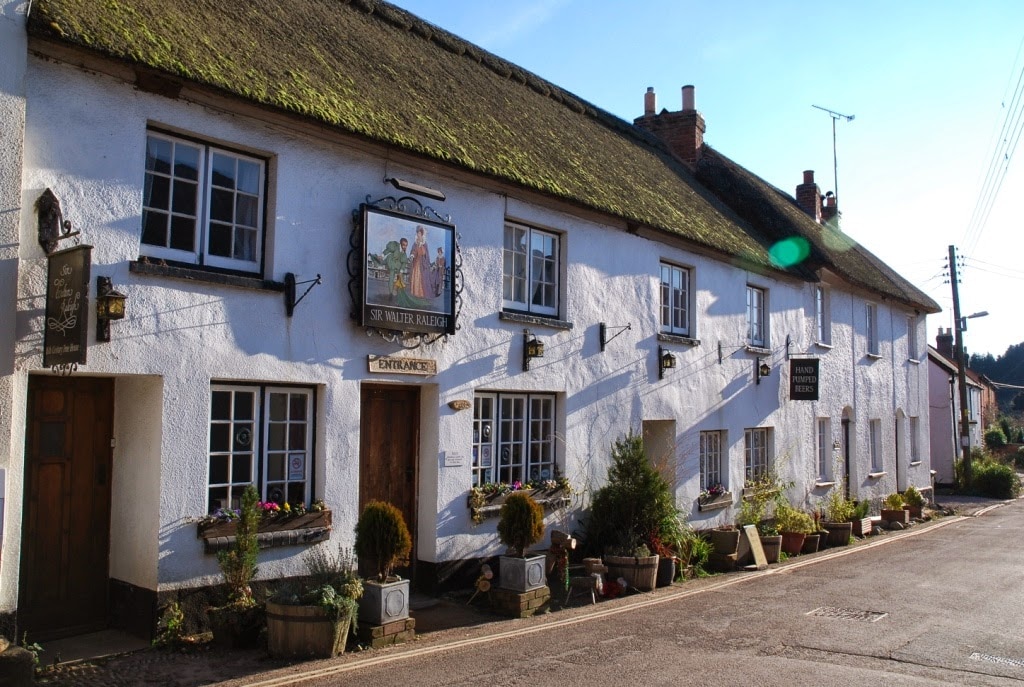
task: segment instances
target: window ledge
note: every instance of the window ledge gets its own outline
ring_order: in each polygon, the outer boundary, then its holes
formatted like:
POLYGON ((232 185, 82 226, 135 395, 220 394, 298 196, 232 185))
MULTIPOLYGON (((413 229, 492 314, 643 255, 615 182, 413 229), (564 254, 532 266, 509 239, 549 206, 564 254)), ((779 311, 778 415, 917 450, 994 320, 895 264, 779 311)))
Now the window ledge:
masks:
MULTIPOLYGON (((467 502, 473 522, 478 524, 486 519, 498 517, 502 506, 508 495, 517 492, 513 491, 502 494, 483 495, 483 499, 474 499, 474 493, 471 489, 467 502)), ((561 488, 550 490, 540 488, 525 491, 543 508, 551 511, 568 507, 571 503, 571 491, 561 488)))
POLYGON ((911 461, 909 464, 910 467, 915 467, 921 465, 923 461, 919 460, 915 460, 917 461, 911 461))
POLYGON ((830 343, 819 341, 815 341, 814 344, 815 347, 823 349, 830 350, 833 348, 833 345, 830 343))
POLYGON ((178 279, 244 288, 284 293, 285 283, 259 278, 210 271, 198 268, 156 263, 141 259, 137 261, 129 261, 129 272, 142 275, 161 276, 178 279))
POLYGON ((813 488, 831 488, 836 485, 836 481, 816 481, 813 488))
POLYGON ((665 332, 661 332, 656 336, 659 341, 681 345, 693 346, 695 347, 700 345, 700 340, 685 336, 665 332))
POLYGON ((878 353, 867 353, 865 357, 871 360, 878 360, 882 358, 882 355, 878 353))
POLYGON ((536 326, 541 326, 564 330, 572 330, 574 326, 572 322, 551 318, 503 310, 498 312, 500 320, 536 326))
POLYGON ((876 472, 871 472, 866 476, 870 479, 878 479, 888 474, 887 471, 880 471, 876 472))
POLYGON ((771 348, 759 347, 747 344, 745 345, 745 349, 747 352, 757 354, 757 355, 768 356, 772 354, 771 348))
MULTIPOLYGON (((279 516, 262 518, 258 528, 257 539, 260 549, 297 545, 309 545, 330 540, 332 517, 330 509, 296 516, 279 516)), ((197 527, 197 537, 204 540, 204 553, 210 554, 231 549, 236 543, 237 520, 219 522, 200 522, 197 527)))

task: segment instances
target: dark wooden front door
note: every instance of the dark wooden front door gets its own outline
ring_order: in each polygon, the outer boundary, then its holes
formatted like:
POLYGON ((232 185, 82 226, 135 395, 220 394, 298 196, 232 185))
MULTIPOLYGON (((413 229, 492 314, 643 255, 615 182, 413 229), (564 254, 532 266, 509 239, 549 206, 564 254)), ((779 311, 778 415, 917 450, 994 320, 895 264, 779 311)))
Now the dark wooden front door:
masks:
POLYGON ((389 502, 401 510, 412 535, 414 547, 409 559, 414 567, 416 559, 416 522, 418 422, 419 416, 419 388, 413 387, 367 386, 362 387, 361 398, 360 464, 360 482, 359 503, 360 513, 367 502, 377 500, 389 502))
POLYGON ((18 617, 20 629, 28 632, 30 639, 45 640, 106 627, 109 574, 110 488, 113 390, 113 379, 44 376, 29 377, 26 457, 18 617))

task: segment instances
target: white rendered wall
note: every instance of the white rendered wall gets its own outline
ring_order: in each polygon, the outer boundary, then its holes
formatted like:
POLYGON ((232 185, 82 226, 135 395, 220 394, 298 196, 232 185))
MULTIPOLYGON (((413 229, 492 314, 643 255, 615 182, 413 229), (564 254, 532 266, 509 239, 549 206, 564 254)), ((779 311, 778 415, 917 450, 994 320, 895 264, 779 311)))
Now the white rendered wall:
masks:
POLYGON ((954 419, 958 416, 957 409, 959 402, 954 388, 951 396, 950 374, 945 368, 929 360, 929 394, 931 413, 929 426, 931 441, 930 452, 932 467, 936 472, 935 481, 946 484, 952 484, 955 478, 953 467, 954 459, 957 449, 953 426, 954 419))
MULTIPOLYGON (((859 446, 866 447, 867 419, 879 416, 891 437, 896 410, 927 416, 920 366, 907 367, 885 340, 904 311, 879 303, 884 348, 879 360, 864 361, 863 297, 833 289, 833 347, 825 350, 812 346, 813 288, 789 278, 754 274, 687 250, 631 235, 623 229, 526 196, 506 195, 358 150, 238 116, 144 93, 116 80, 33 59, 30 66, 24 195, 31 199, 50 186, 94 250, 94 274, 107 274, 128 298, 128 318, 113 324, 110 344, 91 344, 85 374, 117 374, 117 423, 147 424, 147 449, 128 467, 129 448, 120 443, 115 462, 115 484, 128 477, 157 492, 115 510, 114 570, 147 587, 166 588, 218 582, 215 558, 203 554, 193 523, 205 510, 210 381, 252 381, 312 385, 317 389, 317 492, 334 510, 334 540, 351 545, 358 496, 360 386, 363 382, 417 384, 421 389, 417 542, 421 559, 435 562, 495 554, 500 550, 493 520, 474 527, 465 501, 471 480, 471 411, 454 412, 446 404, 481 390, 547 392, 557 396, 558 458, 572 484, 590 490, 603 483, 611 441, 647 420, 676 420, 677 500, 697 526, 733 521, 733 510, 697 513, 699 429, 727 430, 729 485, 737 493, 743 481, 743 429, 773 426, 775 453, 785 477, 801 482, 790 496, 799 503, 815 473, 815 417, 830 416, 837 437, 843 407, 853 407, 859 446), (286 318, 281 294, 129 273, 128 262, 138 258, 146 123, 157 124, 271 157, 266 277, 281 280, 287 271, 305 279, 321 273, 324 281, 286 318), (460 332, 411 354, 436 360, 439 373, 429 379, 367 374, 367 355, 409 355, 398 346, 368 335, 351 321, 346 268, 352 212, 369 195, 376 199, 395 191, 381 181, 388 174, 444 189, 448 201, 432 205, 458 225, 465 274, 460 332), (503 222, 508 218, 562 233, 564 318, 573 329, 529 326, 546 343, 546 356, 521 371, 522 324, 500 319, 503 222), (658 342, 658 278, 661 259, 693 268, 697 346, 658 342), (755 354, 745 350, 745 284, 768 289, 772 373, 758 385, 754 378, 755 354), (787 333, 792 354, 813 354, 822 358, 822 400, 815 402, 788 401, 787 333), (655 358, 659 343, 677 355, 678 367, 659 380, 655 358), (632 327, 599 352, 598 323, 632 327), (443 452, 460 452, 468 458, 461 467, 443 467, 443 452), (141 540, 156 531, 157 548, 146 548, 141 540), (125 532, 130 522, 140 522, 139 532, 125 532)), ((18 369, 38 370, 40 321, 45 267, 42 251, 33 246, 22 258, 21 313, 30 326, 18 341, 18 369)), ((869 480, 867 452, 856 455, 854 493, 873 498, 895 489, 895 470, 869 480)), ((301 573, 296 548, 277 548, 261 553, 261 578, 301 573)), ((23 209, 20 238, 27 244, 35 216, 23 209)), ((571 514, 555 514, 547 522, 571 527, 571 514)))

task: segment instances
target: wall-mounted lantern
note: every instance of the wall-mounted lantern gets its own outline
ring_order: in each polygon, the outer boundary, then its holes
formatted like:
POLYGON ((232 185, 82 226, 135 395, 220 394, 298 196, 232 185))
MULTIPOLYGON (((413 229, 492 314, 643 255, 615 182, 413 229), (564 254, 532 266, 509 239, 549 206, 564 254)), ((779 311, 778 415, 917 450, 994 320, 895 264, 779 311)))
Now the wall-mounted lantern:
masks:
POLYGON ((677 363, 675 355, 659 346, 658 351, 658 360, 659 380, 664 378, 665 371, 668 370, 675 369, 677 363))
POLYGON ((542 358, 544 355, 544 343, 531 333, 528 329, 524 329, 523 338, 523 370, 528 372, 531 358, 542 358))
POLYGON ((771 366, 760 357, 757 357, 755 364, 755 369, 756 383, 760 384, 762 378, 770 376, 771 366))
POLYGON ((97 315, 96 341, 105 342, 110 341, 110 321, 123 319, 125 315, 125 309, 126 295, 114 290, 110 277, 98 276, 97 281, 96 311, 97 315))

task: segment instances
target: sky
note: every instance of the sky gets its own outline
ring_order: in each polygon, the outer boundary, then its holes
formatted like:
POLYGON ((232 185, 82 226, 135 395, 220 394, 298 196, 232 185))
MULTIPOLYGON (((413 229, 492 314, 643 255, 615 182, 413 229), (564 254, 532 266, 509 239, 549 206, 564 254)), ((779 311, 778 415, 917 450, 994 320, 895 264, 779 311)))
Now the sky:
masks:
POLYGON ((932 297, 944 311, 928 317, 928 341, 934 346, 937 329, 953 326, 953 302, 947 264, 951 244, 964 265, 958 268, 961 315, 987 311, 989 316, 969 319, 964 337, 968 353, 1002 355, 1010 345, 1024 342, 1019 293, 1024 290, 1024 239, 1015 205, 1024 187, 1024 147, 1014 156, 1024 117, 1024 3, 1017 0, 915 0, 833 3, 739 0, 730 1, 648 0, 642 3, 606 0, 392 0, 396 5, 546 79, 602 109, 630 122, 642 114, 645 89, 655 88, 658 109, 681 110, 681 86, 694 85, 696 106, 706 119, 705 142, 792 196, 805 170, 813 170, 822 193, 835 190, 842 215, 841 229, 932 297))

